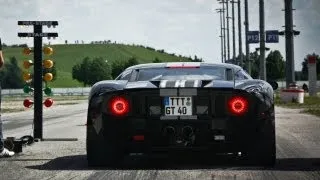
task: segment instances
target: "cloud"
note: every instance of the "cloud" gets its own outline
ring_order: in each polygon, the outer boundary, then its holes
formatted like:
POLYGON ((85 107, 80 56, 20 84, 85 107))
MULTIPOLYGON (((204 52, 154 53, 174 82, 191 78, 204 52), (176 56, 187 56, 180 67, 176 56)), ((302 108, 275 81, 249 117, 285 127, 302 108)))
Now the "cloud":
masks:
MULTIPOLYGON (((23 43, 27 42, 32 45, 32 40, 21 40, 17 37, 17 33, 21 31, 32 31, 32 28, 26 29, 20 29, 17 25, 17 20, 59 20, 59 26, 55 29, 49 29, 45 28, 45 31, 57 31, 60 37, 51 43, 63 43, 65 39, 72 43, 75 40, 84 40, 87 42, 94 40, 100 40, 109 39, 113 41, 148 45, 160 49, 165 49, 169 52, 174 52, 178 54, 202 57, 209 62, 220 62, 220 15, 213 10, 222 6, 217 1, 207 0, 163 0, 157 1, 153 0, 93 0, 89 1, 69 0, 31 0, 27 1, 13 0, 0 0, 1 13, 0 20, 1 24, 0 29, 0 35, 5 43, 23 43)), ((318 9, 320 5, 320 0, 298 0, 293 2, 296 9, 294 13, 294 22, 296 29, 301 31, 301 35, 295 38, 295 53, 296 69, 301 69, 301 61, 306 54, 312 52, 316 52, 320 53, 319 45, 320 37, 318 33, 320 29, 320 13, 318 9)), ((284 20, 284 12, 280 11, 285 7, 283 1, 275 0, 265 1, 265 10, 266 30, 270 30, 274 29, 283 30, 284 20)), ((259 10, 258 1, 249 0, 250 26, 250 30, 259 30, 259 10)), ((285 39, 282 37, 279 44, 267 44, 272 50, 279 49, 284 57, 285 55, 285 39)), ((243 39, 243 49, 245 52, 244 39, 244 27, 242 27, 243 39)), ((242 3, 242 24, 244 20, 243 0, 242 3)), ((251 45, 251 51, 252 51, 260 45, 251 45)), ((236 26, 236 35, 239 29, 236 26)), ((238 53, 238 43, 236 47, 238 53)))

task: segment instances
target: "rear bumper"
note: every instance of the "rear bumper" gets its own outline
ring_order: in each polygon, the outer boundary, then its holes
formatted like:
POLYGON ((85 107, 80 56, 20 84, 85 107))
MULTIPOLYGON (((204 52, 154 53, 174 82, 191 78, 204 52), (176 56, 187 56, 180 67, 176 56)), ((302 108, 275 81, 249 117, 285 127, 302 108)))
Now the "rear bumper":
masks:
MULTIPOLYGON (((129 119, 115 120, 108 117, 103 117, 103 129, 99 135, 101 138, 99 144, 109 144, 111 143, 119 149, 123 150, 126 154, 135 153, 142 153, 146 154, 163 153, 168 154, 172 153, 187 152, 195 153, 198 152, 223 153, 240 152, 244 151, 254 143, 259 123, 251 123, 251 120, 238 118, 237 119, 227 118, 223 119, 201 120, 190 120, 168 121, 144 119, 129 119), (170 134, 166 134, 165 131, 167 127, 174 127, 174 133, 170 134), (184 130, 186 127, 190 127, 193 131, 189 135, 185 135, 184 130), (134 139, 134 136, 141 136, 144 138, 139 140, 134 139)), ((256 119, 254 122, 258 122, 256 119)))

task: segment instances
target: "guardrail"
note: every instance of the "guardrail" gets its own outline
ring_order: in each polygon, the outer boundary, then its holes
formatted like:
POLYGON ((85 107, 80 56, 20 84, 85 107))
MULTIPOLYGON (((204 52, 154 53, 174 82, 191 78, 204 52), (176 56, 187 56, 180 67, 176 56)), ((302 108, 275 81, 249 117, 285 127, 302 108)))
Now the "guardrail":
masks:
MULTIPOLYGON (((87 87, 85 88, 52 88, 53 94, 56 95, 62 95, 60 96, 67 95, 71 96, 78 95, 89 95, 89 93, 91 89, 91 87, 87 87)), ((2 95, 7 96, 26 96, 28 95, 23 92, 23 89, 3 89, 1 93, 2 95)))
MULTIPOLYGON (((81 95, 89 95, 89 93, 91 89, 91 87, 78 87, 74 88, 52 88, 54 95, 62 95, 60 96, 66 95, 70 96, 81 95)), ((1 93, 2 95, 11 96, 26 96, 28 95, 24 93, 22 89, 3 89, 1 93)), ((286 82, 284 81, 278 81, 279 88, 277 89, 285 88, 286 86, 286 82)), ((297 84, 301 87, 304 83, 308 85, 309 87, 309 82, 307 81, 297 81, 297 84)), ((317 82, 318 92, 320 89, 320 81, 317 82)))

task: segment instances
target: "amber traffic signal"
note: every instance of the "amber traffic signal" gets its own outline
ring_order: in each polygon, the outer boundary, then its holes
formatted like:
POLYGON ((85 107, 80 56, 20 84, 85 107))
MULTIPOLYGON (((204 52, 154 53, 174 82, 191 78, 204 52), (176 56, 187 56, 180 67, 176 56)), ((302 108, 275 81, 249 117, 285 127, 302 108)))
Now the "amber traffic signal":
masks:
POLYGON ((44 54, 47 55, 52 55, 53 53, 53 49, 50 47, 44 47, 43 50, 44 54))
POLYGON ((28 69, 34 64, 32 60, 25 60, 23 63, 23 67, 26 69, 28 69))
POLYGON ((51 81, 52 81, 53 77, 52 73, 45 73, 45 74, 43 78, 46 82, 51 81))
POLYGON ((32 49, 27 47, 23 49, 23 54, 28 55, 30 55, 32 53, 32 49))
POLYGON ((47 68, 48 69, 53 67, 53 61, 49 59, 45 60, 44 59, 43 64, 44 68, 47 68))
POLYGON ((23 75, 23 80, 26 81, 26 82, 31 80, 32 79, 32 75, 30 73, 26 72, 24 72, 23 75))

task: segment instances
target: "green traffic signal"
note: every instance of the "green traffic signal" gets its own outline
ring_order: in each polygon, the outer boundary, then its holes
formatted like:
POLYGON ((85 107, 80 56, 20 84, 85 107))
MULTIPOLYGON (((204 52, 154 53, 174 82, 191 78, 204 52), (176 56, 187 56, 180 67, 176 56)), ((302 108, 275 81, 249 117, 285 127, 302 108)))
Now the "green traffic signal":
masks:
POLYGON ((52 94, 52 89, 50 87, 46 87, 44 90, 44 93, 49 96, 50 95, 52 94))
POLYGON ((24 93, 29 93, 33 91, 33 90, 29 85, 25 85, 23 88, 24 93))

